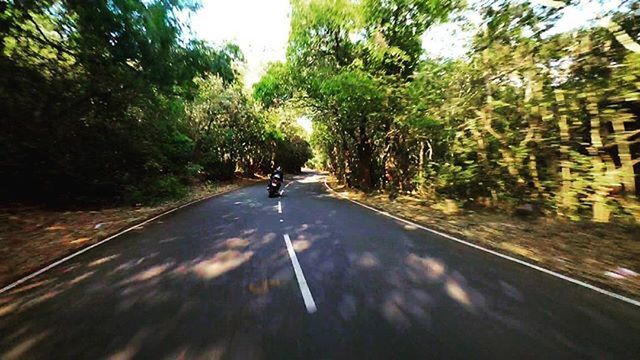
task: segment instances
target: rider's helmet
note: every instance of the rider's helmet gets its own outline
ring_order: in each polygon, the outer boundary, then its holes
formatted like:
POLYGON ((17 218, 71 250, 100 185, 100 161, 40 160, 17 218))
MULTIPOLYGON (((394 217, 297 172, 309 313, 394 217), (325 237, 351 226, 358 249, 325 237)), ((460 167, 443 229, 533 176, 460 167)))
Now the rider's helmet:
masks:
POLYGON ((277 166, 276 171, 281 172, 282 170, 281 166, 277 166))

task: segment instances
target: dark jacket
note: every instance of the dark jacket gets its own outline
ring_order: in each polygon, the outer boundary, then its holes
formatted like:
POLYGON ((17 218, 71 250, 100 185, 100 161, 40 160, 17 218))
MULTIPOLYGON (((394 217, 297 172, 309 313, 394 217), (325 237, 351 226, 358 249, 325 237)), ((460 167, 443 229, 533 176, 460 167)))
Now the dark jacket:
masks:
POLYGON ((280 176, 280 180, 283 181, 284 181, 284 175, 282 171, 275 170, 271 175, 271 179, 272 178, 276 175, 279 175, 280 176))

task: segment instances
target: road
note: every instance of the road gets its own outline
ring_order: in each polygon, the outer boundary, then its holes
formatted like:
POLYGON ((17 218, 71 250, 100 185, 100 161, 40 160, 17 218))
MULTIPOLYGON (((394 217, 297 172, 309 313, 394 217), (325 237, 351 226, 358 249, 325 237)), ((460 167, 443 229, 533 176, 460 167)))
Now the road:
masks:
POLYGON ((141 358, 305 359, 494 358, 640 358, 640 307, 636 306, 400 222, 328 194, 319 175, 310 173, 296 178, 280 199, 268 199, 263 184, 245 188, 186 207, 94 248, 0 296, 0 358, 113 359, 141 358))

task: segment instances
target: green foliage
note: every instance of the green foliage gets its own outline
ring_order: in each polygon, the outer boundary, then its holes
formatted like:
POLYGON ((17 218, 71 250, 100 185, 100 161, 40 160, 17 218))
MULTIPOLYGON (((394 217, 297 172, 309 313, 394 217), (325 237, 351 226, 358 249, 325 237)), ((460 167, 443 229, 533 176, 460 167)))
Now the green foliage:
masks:
MULTIPOLYGON (((295 122, 301 113, 299 108, 295 105, 293 101, 288 101, 283 103, 264 112, 268 130, 267 142, 273 151, 273 158, 268 161, 272 160, 274 166, 281 166, 285 172, 292 173, 299 173, 302 167, 313 156, 310 145, 306 140, 304 130, 295 122)), ((268 166, 268 171, 272 170, 268 166)))
POLYGON ((129 191, 125 194, 125 198, 128 203, 137 204, 141 204, 145 203, 150 204, 154 204, 160 200, 169 199, 178 199, 183 197, 187 194, 188 190, 183 181, 176 176, 168 175, 167 176, 157 177, 153 179, 148 183, 143 186, 130 187, 129 191))
POLYGON ((366 0, 361 3, 364 25, 364 31, 370 39, 366 50, 370 57, 365 59, 370 64, 372 68, 383 72, 388 75, 398 75, 404 78, 411 76, 415 69, 422 54, 422 43, 420 37, 432 24, 445 20, 451 11, 459 6, 459 1, 453 0, 396 0, 392 1, 372 0, 366 0))
POLYGON ((304 103, 313 113, 314 120, 324 125, 317 130, 331 132, 320 138, 320 134, 313 141, 320 146, 321 163, 336 172, 339 178, 363 189, 370 189, 385 184, 388 178, 387 163, 394 153, 399 155, 404 147, 401 139, 395 139, 399 134, 393 125, 405 126, 406 116, 400 116, 406 84, 418 63, 421 52, 420 36, 429 25, 444 19, 456 3, 449 1, 381 1, 375 0, 358 2, 313 0, 293 2, 292 26, 287 59, 290 73, 298 75, 292 82, 304 103))
POLYGON ((231 179, 238 173, 270 172, 277 164, 294 173, 314 156, 313 165, 334 172, 340 180, 365 190, 385 189, 394 193, 410 192, 494 205, 530 202, 570 218, 590 217, 604 222, 615 216, 640 216, 637 198, 640 186, 640 108, 638 88, 640 61, 636 39, 640 31, 637 5, 625 5, 602 16, 611 22, 551 36, 547 31, 557 22, 560 9, 505 0, 477 4, 484 23, 476 29, 469 54, 459 60, 436 60, 424 55, 421 44, 424 31, 456 14, 463 3, 455 0, 293 0, 287 62, 271 64, 250 95, 246 93, 235 70, 244 57, 233 43, 215 47, 198 40, 185 41, 178 14, 198 6, 183 0, 0 1, 0 198, 17 200, 146 202, 165 197, 180 197, 193 182, 231 179), (309 139, 295 121, 303 115, 312 119, 314 131, 309 139))
POLYGON ((310 146, 308 142, 302 138, 296 136, 285 141, 278 141, 276 144, 276 150, 275 163, 281 166, 285 172, 295 173, 299 173, 302 167, 308 160, 312 158, 312 154, 310 146))
MULTIPOLYGON (((0 129, 0 199, 54 202, 101 202, 110 201, 145 202, 184 195, 187 184, 207 179, 220 180, 232 179, 238 169, 249 175, 254 171, 271 167, 276 150, 267 144, 270 135, 264 115, 244 92, 235 69, 243 57, 238 47, 230 43, 217 48, 199 40, 183 41, 183 25, 178 21, 178 14, 198 7, 192 1, 160 0, 61 1, 16 1, 0 3, 0 129)), ((296 147, 298 143, 289 144, 285 138, 281 146, 296 147)))
MULTIPOLYGON (((574 218, 591 215, 596 221, 608 221, 612 215, 640 217, 640 206, 637 201, 640 173, 638 67, 638 14, 626 5, 607 14, 613 21, 604 27, 593 25, 572 34, 546 34, 558 21, 558 8, 504 0, 477 4, 484 21, 476 30, 470 52, 459 60, 436 60, 423 57, 420 37, 429 27, 448 18, 459 6, 460 2, 441 0, 367 0, 358 2, 313 0, 293 2, 292 26, 287 61, 277 67, 297 76, 290 81, 295 97, 312 114, 315 129, 310 141, 315 151, 314 165, 333 171, 342 182, 367 190, 378 188, 393 191, 415 192, 486 204, 535 203, 545 209, 574 218)), ((264 83, 274 83, 271 73, 264 83)))
POLYGON ((254 98, 262 103, 267 108, 280 105, 289 100, 293 97, 293 90, 291 86, 291 74, 289 74, 289 69, 284 63, 271 63, 262 77, 253 87, 253 94, 254 98))

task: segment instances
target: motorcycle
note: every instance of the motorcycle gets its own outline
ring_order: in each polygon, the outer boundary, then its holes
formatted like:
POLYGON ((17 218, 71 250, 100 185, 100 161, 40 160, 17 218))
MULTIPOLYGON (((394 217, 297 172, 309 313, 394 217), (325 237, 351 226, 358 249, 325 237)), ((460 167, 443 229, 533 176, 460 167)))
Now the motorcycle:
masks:
POLYGON ((267 191, 268 189, 268 196, 271 198, 275 197, 280 195, 279 191, 282 183, 281 175, 278 174, 274 174, 271 178, 268 184, 267 191))

